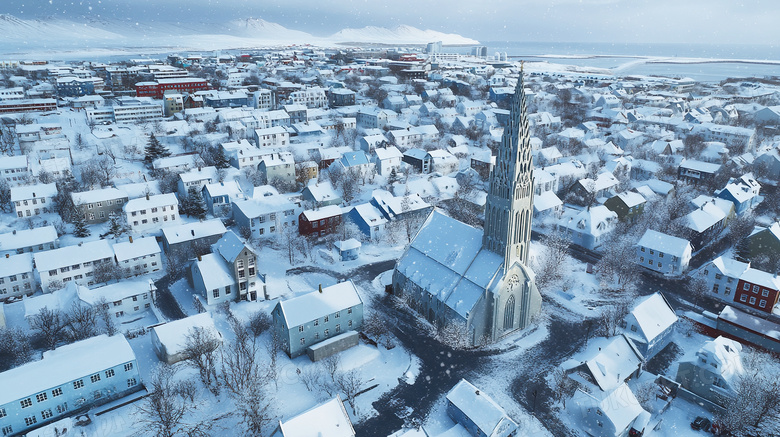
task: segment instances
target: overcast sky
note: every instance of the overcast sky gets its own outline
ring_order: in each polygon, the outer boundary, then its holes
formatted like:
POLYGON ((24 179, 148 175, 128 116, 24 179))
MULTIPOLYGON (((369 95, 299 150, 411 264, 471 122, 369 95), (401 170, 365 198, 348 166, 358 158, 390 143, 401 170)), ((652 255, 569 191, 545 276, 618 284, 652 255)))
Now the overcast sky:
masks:
POLYGON ((238 18, 260 18, 319 36, 325 36, 347 27, 380 26, 390 27, 400 24, 458 34, 484 41, 611 42, 747 43, 780 44, 780 0, 448 0, 67 0, 1 0, 0 12, 27 19, 54 16, 72 19, 82 16, 121 18, 136 21, 220 22, 238 18))

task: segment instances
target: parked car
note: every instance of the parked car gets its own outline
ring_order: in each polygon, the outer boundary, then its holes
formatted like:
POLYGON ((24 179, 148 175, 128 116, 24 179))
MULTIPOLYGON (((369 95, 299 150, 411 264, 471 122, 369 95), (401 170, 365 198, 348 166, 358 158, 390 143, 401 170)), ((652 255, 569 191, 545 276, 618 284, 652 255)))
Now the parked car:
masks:
POLYGON ((711 421, 705 417, 697 416, 691 424, 691 428, 698 431, 698 430, 709 431, 711 425, 711 421))

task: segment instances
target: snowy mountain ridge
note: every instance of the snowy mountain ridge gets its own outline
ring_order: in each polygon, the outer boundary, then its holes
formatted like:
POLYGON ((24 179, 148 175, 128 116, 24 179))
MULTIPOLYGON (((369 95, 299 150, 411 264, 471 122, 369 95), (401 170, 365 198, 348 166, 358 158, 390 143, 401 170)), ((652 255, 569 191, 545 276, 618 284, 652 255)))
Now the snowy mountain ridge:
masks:
POLYGON ((479 44, 476 40, 457 35, 430 30, 423 30, 407 25, 401 25, 391 28, 372 26, 343 29, 329 36, 315 36, 306 32, 287 28, 280 24, 257 18, 238 19, 223 23, 189 23, 137 22, 126 20, 85 17, 77 21, 56 18, 27 20, 3 13, 0 17, 0 34, 5 35, 0 41, 0 54, 21 54, 48 51, 80 51, 142 49, 208 50, 252 47, 274 45, 305 44, 328 46, 343 44, 392 44, 407 45, 441 41, 445 44, 458 45, 479 44))

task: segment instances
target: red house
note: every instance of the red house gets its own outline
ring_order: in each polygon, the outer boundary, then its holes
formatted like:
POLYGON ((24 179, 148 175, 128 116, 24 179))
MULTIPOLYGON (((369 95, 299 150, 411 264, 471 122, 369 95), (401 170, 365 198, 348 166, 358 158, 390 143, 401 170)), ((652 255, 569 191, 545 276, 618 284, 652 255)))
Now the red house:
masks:
POLYGON ((734 301, 771 314, 774 307, 778 302, 778 298, 780 295, 780 278, 776 275, 752 268, 748 268, 740 277, 735 292, 734 301))
POLYGON ((336 205, 330 205, 314 210, 306 210, 301 213, 299 217, 299 233, 302 235, 310 235, 323 236, 327 234, 332 233, 341 222, 342 218, 342 212, 340 207, 336 205))
POLYGON ((191 94, 197 91, 209 90, 210 88, 208 81, 200 78, 185 77, 179 78, 158 79, 157 81, 143 82, 136 83, 136 91, 137 97, 151 97, 157 99, 162 99, 165 92, 171 90, 180 93, 187 93, 191 94))

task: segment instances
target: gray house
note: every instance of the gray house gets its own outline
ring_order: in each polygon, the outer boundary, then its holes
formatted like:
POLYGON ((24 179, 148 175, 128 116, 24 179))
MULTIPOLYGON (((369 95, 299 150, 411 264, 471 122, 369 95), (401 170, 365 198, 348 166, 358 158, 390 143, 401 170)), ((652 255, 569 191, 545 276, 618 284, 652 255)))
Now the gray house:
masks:
POLYGON ((706 342, 696 354, 694 359, 680 363, 677 371, 676 380, 686 389, 711 402, 725 407, 736 395, 734 384, 738 376, 744 372, 740 354, 743 346, 738 342, 721 336, 713 340, 706 342))
POLYGON ((77 193, 71 193, 71 197, 75 206, 81 210, 88 224, 100 223, 106 221, 111 213, 123 214, 123 207, 128 201, 128 196, 124 191, 113 188, 105 188, 101 189, 77 193))
POLYGON ((189 251, 199 247, 207 247, 219 240, 226 231, 226 228, 220 219, 213 219, 200 222, 194 222, 176 226, 170 226, 162 229, 163 237, 163 247, 166 253, 170 254, 175 250, 189 251))
POLYGON ((357 344, 357 331, 361 328, 363 321, 363 302, 353 282, 350 280, 324 288, 320 286, 319 290, 277 303, 272 313, 275 328, 281 339, 283 349, 292 358, 299 356, 318 343, 328 341, 330 347, 327 353, 333 354, 357 344))

